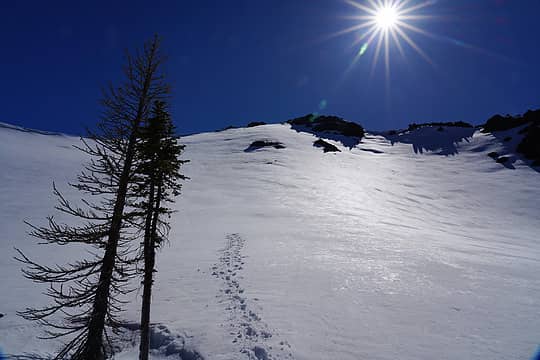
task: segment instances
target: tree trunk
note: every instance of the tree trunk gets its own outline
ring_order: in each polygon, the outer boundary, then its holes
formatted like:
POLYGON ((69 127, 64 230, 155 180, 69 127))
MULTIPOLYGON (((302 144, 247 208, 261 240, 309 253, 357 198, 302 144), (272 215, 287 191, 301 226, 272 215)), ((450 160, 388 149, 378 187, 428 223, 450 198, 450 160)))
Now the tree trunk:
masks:
POLYGON ((148 360, 149 346, 150 339, 149 332, 150 317, 151 295, 153 280, 153 273, 155 262, 155 251, 152 239, 152 221, 156 210, 154 207, 154 194, 155 188, 154 183, 154 179, 152 179, 150 185, 149 196, 148 201, 149 207, 146 215, 143 251, 144 255, 144 268, 143 291, 141 319, 139 360, 148 360))
POLYGON ((107 243, 104 256, 98 285, 91 315, 89 322, 87 339, 80 359, 85 360, 104 360, 106 355, 104 350, 103 337, 106 316, 109 310, 109 304, 110 288, 117 255, 117 251, 126 200, 127 191, 135 153, 135 147, 138 136, 139 128, 144 116, 144 109, 148 106, 149 98, 149 92, 154 70, 154 60, 157 50, 157 38, 156 38, 147 59, 147 65, 144 72, 145 77, 143 87, 138 102, 136 115, 131 125, 129 141, 127 146, 126 155, 120 179, 107 243))
MULTIPOLYGON (((141 319, 141 340, 139 356, 139 360, 148 360, 149 344, 150 339, 149 334, 151 299, 153 280, 153 275, 155 264, 155 250, 157 246, 157 226, 159 218, 159 210, 161 205, 162 188, 161 181, 158 180, 158 189, 155 197, 155 206, 147 217, 145 226, 149 226, 148 237, 145 229, 145 241, 144 245, 145 261, 144 286, 141 319)), ((153 199, 155 187, 154 183, 151 184, 151 193, 150 197, 153 199)))
POLYGON ((163 180, 161 175, 158 179, 157 184, 157 191, 155 205, 155 210, 154 215, 152 221, 152 226, 151 233, 152 237, 151 240, 154 247, 158 245, 156 245, 157 237, 157 228, 159 217, 161 202, 163 194, 163 180))
POLYGON ((105 325, 105 320, 108 310, 110 287, 116 259, 123 214, 129 181, 129 175, 131 170, 135 148, 136 134, 134 130, 129 140, 127 152, 117 194, 108 240, 104 254, 100 276, 93 307, 89 323, 87 340, 83 353, 82 359, 87 360, 105 360, 103 338, 103 332, 105 325))

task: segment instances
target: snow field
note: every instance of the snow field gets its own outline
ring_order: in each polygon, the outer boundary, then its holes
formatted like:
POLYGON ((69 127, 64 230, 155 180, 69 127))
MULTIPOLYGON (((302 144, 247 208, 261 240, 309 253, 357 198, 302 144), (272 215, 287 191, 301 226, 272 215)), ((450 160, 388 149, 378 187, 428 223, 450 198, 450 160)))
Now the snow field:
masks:
MULTIPOLYGON (((151 320, 181 344, 200 353, 206 359, 529 359, 538 347, 540 328, 540 278, 539 200, 538 173, 518 160, 511 171, 486 155, 502 147, 493 136, 474 132, 464 137, 449 130, 441 135, 440 150, 427 129, 419 129, 417 138, 403 138, 395 143, 381 135, 370 134, 353 150, 328 139, 343 151, 332 155, 312 146, 315 136, 291 130, 288 125, 271 125, 186 136, 185 172, 190 178, 176 204, 178 212, 173 215, 170 243, 159 254, 151 320), (285 149, 265 148, 251 152, 244 151, 253 141, 267 139, 284 143, 285 149), (429 145, 418 144, 428 138, 429 145)), ((16 316, 15 311, 47 301, 38 287, 22 277, 19 264, 13 260, 15 246, 42 261, 61 263, 81 254, 81 249, 38 246, 27 234, 23 220, 40 223, 53 211, 52 180, 71 197, 78 198, 64 183, 75 178, 85 157, 69 146, 80 141, 73 137, 39 134, 0 127, 0 208, 0 270, 1 296, 0 345, 7 353, 53 352, 57 343, 35 340, 41 330, 16 316)), ((125 313, 126 321, 137 323, 140 314, 137 297, 125 313)), ((138 345, 129 341, 117 359, 133 358, 138 345)), ((153 358, 167 358, 165 346, 154 349, 153 358)))

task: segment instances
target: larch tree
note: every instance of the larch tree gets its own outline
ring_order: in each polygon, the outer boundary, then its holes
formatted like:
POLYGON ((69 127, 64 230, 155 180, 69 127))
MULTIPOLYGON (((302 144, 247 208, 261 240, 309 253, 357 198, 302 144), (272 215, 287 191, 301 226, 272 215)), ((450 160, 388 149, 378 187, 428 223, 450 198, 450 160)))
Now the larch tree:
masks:
POLYGON ((24 274, 34 281, 50 285, 47 295, 52 298, 52 304, 41 308, 30 308, 20 313, 25 319, 36 320, 45 325, 46 337, 56 338, 67 337, 68 341, 54 359, 92 360, 103 360, 112 354, 109 338, 110 333, 119 327, 118 313, 122 308, 121 295, 126 293, 129 280, 134 273, 137 257, 130 255, 135 232, 130 230, 137 227, 138 212, 134 207, 140 195, 137 170, 137 151, 143 125, 148 121, 154 102, 168 99, 169 89, 162 73, 163 57, 160 53, 160 39, 156 36, 146 43, 142 51, 127 55, 127 63, 124 70, 126 81, 118 87, 111 86, 105 91, 102 103, 104 110, 96 131, 90 132, 79 149, 88 155, 91 159, 72 186, 85 195, 81 207, 72 204, 54 187, 59 202, 56 208, 61 212, 77 219, 76 225, 58 223, 53 217, 48 217, 48 224, 42 227, 32 226, 32 235, 48 243, 60 245, 75 244, 85 244, 93 247, 93 258, 73 262, 66 265, 47 266, 38 264, 19 251, 18 259, 25 264, 24 274))

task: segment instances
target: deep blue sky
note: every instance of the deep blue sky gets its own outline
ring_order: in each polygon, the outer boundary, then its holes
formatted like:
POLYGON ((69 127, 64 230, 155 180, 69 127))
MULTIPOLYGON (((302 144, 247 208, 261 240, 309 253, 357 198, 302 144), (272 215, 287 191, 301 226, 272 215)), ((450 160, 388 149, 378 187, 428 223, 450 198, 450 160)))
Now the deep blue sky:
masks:
POLYGON ((95 122, 99 115, 100 87, 120 78, 124 49, 138 47, 156 32, 164 37, 164 51, 171 57, 166 68, 174 88, 173 115, 181 133, 200 132, 255 121, 278 122, 313 112, 339 115, 375 130, 404 127, 411 122, 462 120, 479 124, 495 113, 520 113, 540 106, 540 45, 538 19, 540 0, 439 0, 423 10, 421 14, 435 15, 434 19, 418 21, 413 24, 437 36, 431 38, 408 32, 413 40, 432 58, 435 67, 428 63, 404 42, 405 58, 391 45, 391 64, 390 92, 386 91, 384 66, 381 60, 371 76, 371 61, 376 46, 370 46, 350 72, 343 75, 360 47, 350 48, 356 33, 323 40, 329 35, 357 23, 343 17, 361 13, 341 0, 306 0, 88 1, 52 1, 7 0, 0 3, 1 75, 0 97, 1 103, 0 121, 39 129, 78 133, 95 122), (322 101, 327 106, 320 111, 322 101))

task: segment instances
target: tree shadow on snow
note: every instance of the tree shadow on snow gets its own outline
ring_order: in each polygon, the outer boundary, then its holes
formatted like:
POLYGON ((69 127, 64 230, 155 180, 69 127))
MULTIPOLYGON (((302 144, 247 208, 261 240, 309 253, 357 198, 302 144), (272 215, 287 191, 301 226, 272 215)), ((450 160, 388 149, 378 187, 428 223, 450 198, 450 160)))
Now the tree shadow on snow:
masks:
POLYGON ((468 141, 473 136, 475 129, 467 127, 446 127, 425 126, 415 130, 396 133, 391 133, 381 134, 393 145, 397 143, 411 144, 415 153, 423 154, 425 152, 432 152, 436 154, 448 156, 458 154, 458 143, 462 141, 468 141))

